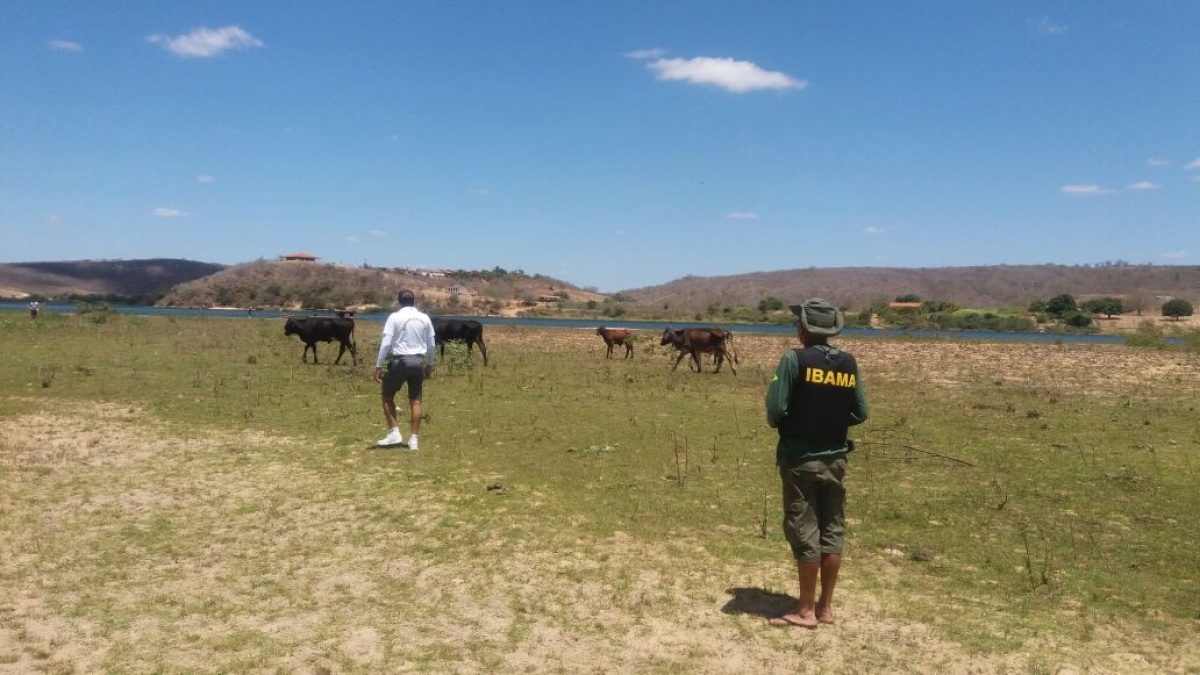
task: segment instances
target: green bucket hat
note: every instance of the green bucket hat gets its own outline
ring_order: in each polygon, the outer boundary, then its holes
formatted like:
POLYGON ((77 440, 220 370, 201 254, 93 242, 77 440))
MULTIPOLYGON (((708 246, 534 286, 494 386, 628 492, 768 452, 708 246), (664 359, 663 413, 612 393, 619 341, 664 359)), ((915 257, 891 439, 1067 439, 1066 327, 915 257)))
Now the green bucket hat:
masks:
POLYGON ((838 335, 844 329, 844 318, 842 312, 825 300, 820 298, 810 298, 801 304, 788 306, 790 310, 799 317, 799 323, 810 335, 829 337, 838 335))

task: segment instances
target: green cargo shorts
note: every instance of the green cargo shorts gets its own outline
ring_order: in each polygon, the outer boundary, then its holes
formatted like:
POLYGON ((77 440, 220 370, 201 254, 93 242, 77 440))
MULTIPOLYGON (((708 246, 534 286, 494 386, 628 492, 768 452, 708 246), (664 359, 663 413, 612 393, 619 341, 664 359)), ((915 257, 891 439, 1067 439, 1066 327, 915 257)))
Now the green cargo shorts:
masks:
POLYGON ((779 467, 782 487, 784 519, 783 530, 797 563, 819 563, 822 554, 841 554, 844 541, 845 517, 844 513, 845 493, 844 480, 847 460, 842 457, 835 459, 813 459, 794 466, 779 467))

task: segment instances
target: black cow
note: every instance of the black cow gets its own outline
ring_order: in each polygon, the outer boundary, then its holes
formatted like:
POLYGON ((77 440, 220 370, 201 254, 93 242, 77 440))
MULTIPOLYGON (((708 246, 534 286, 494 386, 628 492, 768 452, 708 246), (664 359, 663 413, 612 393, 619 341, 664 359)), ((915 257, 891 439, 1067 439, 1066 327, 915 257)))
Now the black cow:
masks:
POLYGON ((344 353, 350 351, 354 365, 358 364, 356 345, 353 338, 354 320, 344 315, 337 317, 287 317, 284 330, 285 336, 297 335, 306 346, 301 360, 307 363, 307 353, 311 348, 314 358, 314 363, 318 363, 316 346, 316 342, 326 342, 339 341, 340 347, 335 364, 339 363, 344 353))
POLYGON ((728 360, 731 369, 736 376, 737 357, 730 347, 732 340, 732 333, 724 329, 708 328, 694 328, 674 330, 669 327, 662 334, 661 345, 673 345, 678 351, 678 356, 673 366, 674 371, 682 359, 690 355, 698 373, 702 371, 699 353, 713 353, 716 364, 716 372, 719 372, 724 361, 728 360))
POLYGON ((440 357, 444 358, 445 342, 450 341, 460 341, 466 343, 469 355, 472 351, 473 347, 477 344, 482 355, 485 367, 488 362, 487 351, 483 336, 483 326, 479 321, 471 320, 448 319, 439 317, 431 317, 434 328, 435 343, 439 348, 440 357))

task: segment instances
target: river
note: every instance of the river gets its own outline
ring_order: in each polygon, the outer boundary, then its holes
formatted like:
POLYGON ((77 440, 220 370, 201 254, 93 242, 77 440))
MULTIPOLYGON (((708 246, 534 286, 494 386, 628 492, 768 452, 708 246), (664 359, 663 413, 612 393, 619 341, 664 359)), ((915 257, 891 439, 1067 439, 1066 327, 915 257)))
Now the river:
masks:
MULTIPOLYGON (((486 325, 524 326, 563 329, 592 329, 601 325, 659 332, 667 327, 679 328, 707 326, 724 328, 733 332, 768 334, 793 334, 795 329, 787 325, 702 322, 624 321, 613 319, 564 319, 480 316, 456 316, 448 318, 474 319, 486 325)), ((887 330, 853 327, 847 327, 842 335, 866 338, 906 338, 1054 343, 1093 343, 1124 344, 1125 335, 987 331, 981 330, 947 331, 931 330, 887 330)), ((120 314, 138 316, 206 317, 236 319, 273 319, 305 313, 268 310, 185 308, 169 308, 145 306, 111 306, 112 310, 120 314)), ((41 303, 41 311, 46 313, 74 314, 74 303, 41 303)), ((0 311, 28 312, 28 303, 16 301, 0 301, 0 311)), ((387 318, 387 313, 356 314, 356 318, 382 322, 387 318)), ((331 316, 331 311, 311 314, 331 316)), ((1179 343, 1177 339, 1167 339, 1173 343, 1179 343)))

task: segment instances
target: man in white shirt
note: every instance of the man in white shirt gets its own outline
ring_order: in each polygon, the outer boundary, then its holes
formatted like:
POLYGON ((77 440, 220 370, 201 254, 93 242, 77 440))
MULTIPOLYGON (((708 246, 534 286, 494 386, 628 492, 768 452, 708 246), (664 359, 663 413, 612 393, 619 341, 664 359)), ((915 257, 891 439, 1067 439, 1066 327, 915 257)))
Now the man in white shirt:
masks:
POLYGON ((374 379, 381 384, 382 403, 384 415, 389 430, 387 436, 378 442, 379 447, 407 446, 410 451, 418 451, 418 435, 423 413, 422 399, 423 381, 432 376, 435 349, 434 330, 430 317, 415 308, 415 294, 411 289, 401 289, 398 294, 400 309, 390 315, 384 325, 381 344, 377 357, 374 379), (412 430, 411 436, 406 444, 399 428, 394 398, 401 387, 407 383, 412 430), (391 361, 385 370, 385 362, 390 355, 391 361))

